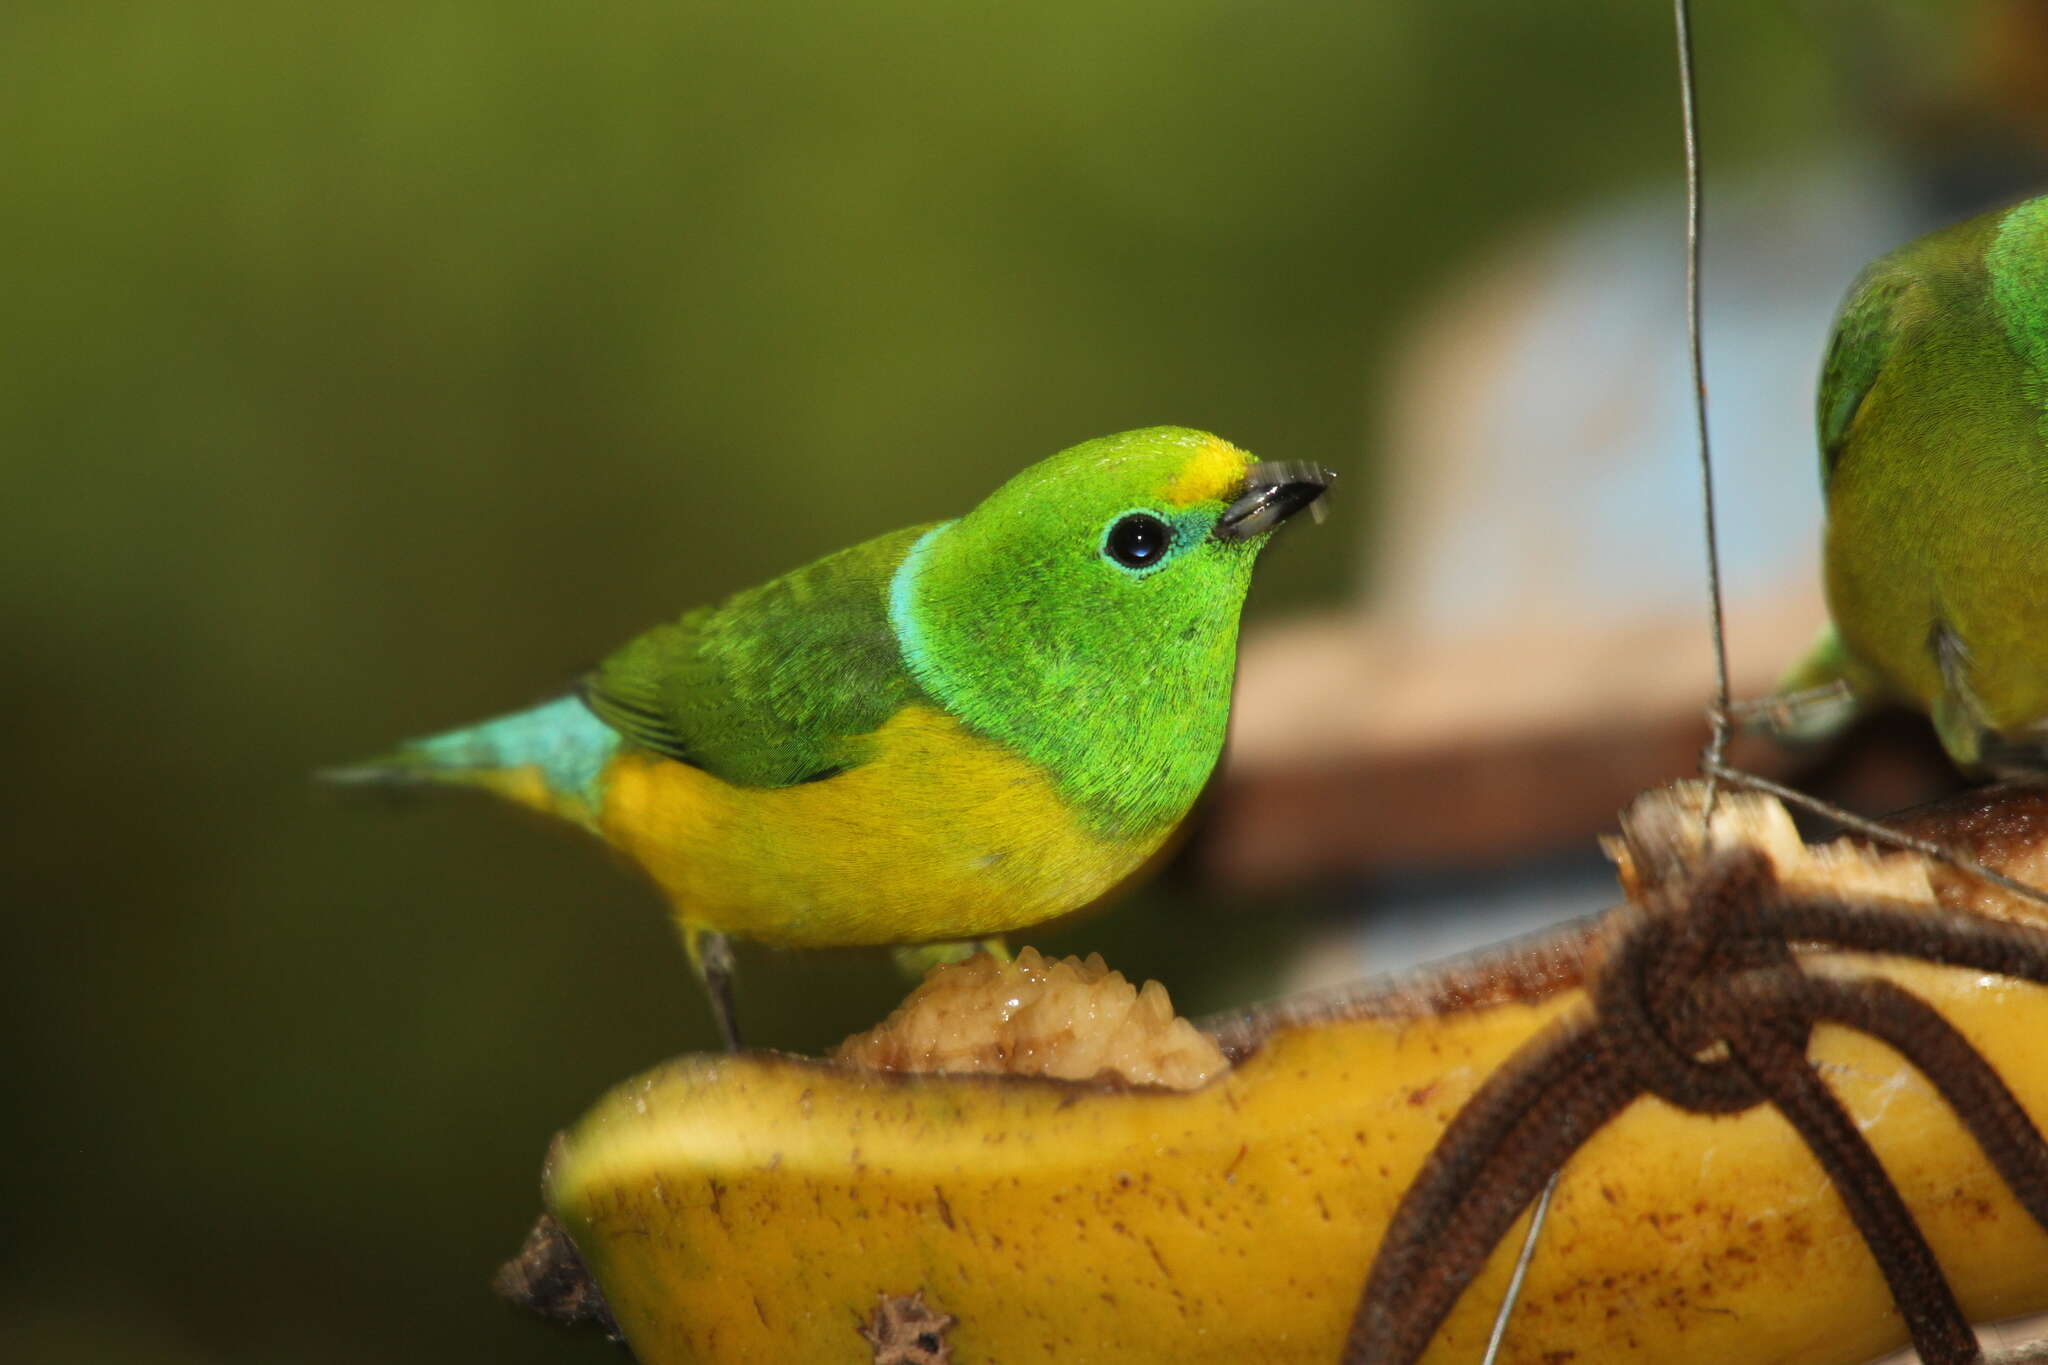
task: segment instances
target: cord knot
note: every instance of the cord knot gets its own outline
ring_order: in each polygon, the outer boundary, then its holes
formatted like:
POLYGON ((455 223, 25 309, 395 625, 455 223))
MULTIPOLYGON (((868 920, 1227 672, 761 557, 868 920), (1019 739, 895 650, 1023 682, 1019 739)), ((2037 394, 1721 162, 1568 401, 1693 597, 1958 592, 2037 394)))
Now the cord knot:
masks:
POLYGON ((1607 1048, 1642 1088, 1677 1107, 1696 1113, 1734 1113, 1764 1102, 1768 1097, 1734 1052, 1737 1040, 1764 1026, 1782 1032, 1783 1040, 1803 1050, 1811 1019, 1759 1017, 1755 999, 1766 981, 1802 975, 1784 941, 1756 935, 1758 912, 1779 893, 1772 862, 1757 849, 1737 846, 1708 854, 1689 878, 1659 885, 1646 901, 1621 913, 1604 961, 1596 969, 1591 993, 1607 1048))

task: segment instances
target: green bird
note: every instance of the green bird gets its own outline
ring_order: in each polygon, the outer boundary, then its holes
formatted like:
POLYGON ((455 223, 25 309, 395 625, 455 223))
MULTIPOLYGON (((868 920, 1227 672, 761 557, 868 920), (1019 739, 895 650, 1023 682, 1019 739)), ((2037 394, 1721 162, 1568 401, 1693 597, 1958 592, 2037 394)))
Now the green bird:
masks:
POLYGON ((1867 266, 1847 293, 1827 351, 1817 401, 1825 516, 1824 569, 1830 623, 1810 656, 1785 678, 1772 712, 1776 729, 1798 739, 1825 736, 1875 704, 1900 701, 1928 713, 1947 752, 1965 769, 2041 771, 2048 746, 2048 196, 1979 216, 1916 240, 1867 266))
POLYGON ((331 775, 350 780, 450 783, 480 787, 579 824, 618 848, 664 891, 727 1046, 737 1048, 728 935, 805 948, 983 939, 1059 917, 1096 901, 1143 866, 1187 815, 1218 759, 1228 720, 1240 610, 1257 555, 1279 524, 1319 499, 1335 476, 1312 463, 1264 463, 1205 432, 1163 426, 1087 441, 1026 469, 961 518, 884 534, 646 632, 603 661, 569 694, 522 712, 407 744, 390 756, 331 775))

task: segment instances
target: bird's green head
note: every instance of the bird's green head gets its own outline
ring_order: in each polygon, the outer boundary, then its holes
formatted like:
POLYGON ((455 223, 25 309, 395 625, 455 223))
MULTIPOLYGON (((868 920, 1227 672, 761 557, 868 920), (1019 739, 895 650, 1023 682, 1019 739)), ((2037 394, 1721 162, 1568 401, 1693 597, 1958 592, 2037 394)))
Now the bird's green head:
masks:
POLYGON ((1217 437, 1185 428, 1157 427, 1108 436, 1065 450, 1023 471, 965 516, 930 530, 910 551, 892 586, 891 615, 909 667, 924 689, 956 717, 1047 766, 1082 813, 1109 831, 1137 834, 1180 819, 1208 776, 1222 742, 1234 669, 1238 617, 1256 555, 1283 521, 1317 501, 1335 476, 1313 464, 1262 462, 1217 437))

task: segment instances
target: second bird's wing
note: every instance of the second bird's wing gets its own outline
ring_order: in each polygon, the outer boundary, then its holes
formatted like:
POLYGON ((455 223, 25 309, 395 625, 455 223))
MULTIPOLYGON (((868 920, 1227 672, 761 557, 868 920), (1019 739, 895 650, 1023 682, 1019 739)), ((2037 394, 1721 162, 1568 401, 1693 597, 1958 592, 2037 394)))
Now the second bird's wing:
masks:
POLYGON ((1893 257, 1886 257, 1867 267, 1850 288, 1839 313, 1822 368, 1817 413, 1821 454, 1822 487, 1828 486, 1843 453, 1858 412, 1895 348, 1901 325, 1899 310, 1916 289, 1917 279, 1893 257))

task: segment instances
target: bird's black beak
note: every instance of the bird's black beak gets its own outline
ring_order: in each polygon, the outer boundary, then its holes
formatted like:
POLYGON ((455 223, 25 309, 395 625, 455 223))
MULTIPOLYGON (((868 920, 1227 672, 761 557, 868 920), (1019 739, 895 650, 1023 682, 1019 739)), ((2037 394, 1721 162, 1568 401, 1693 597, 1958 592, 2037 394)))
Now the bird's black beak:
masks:
POLYGON ((1258 462, 1248 470, 1243 493, 1224 510, 1212 531, 1213 538, 1226 541, 1243 541, 1265 534, 1293 515, 1316 504, 1337 476, 1333 472, 1309 461, 1258 462))

